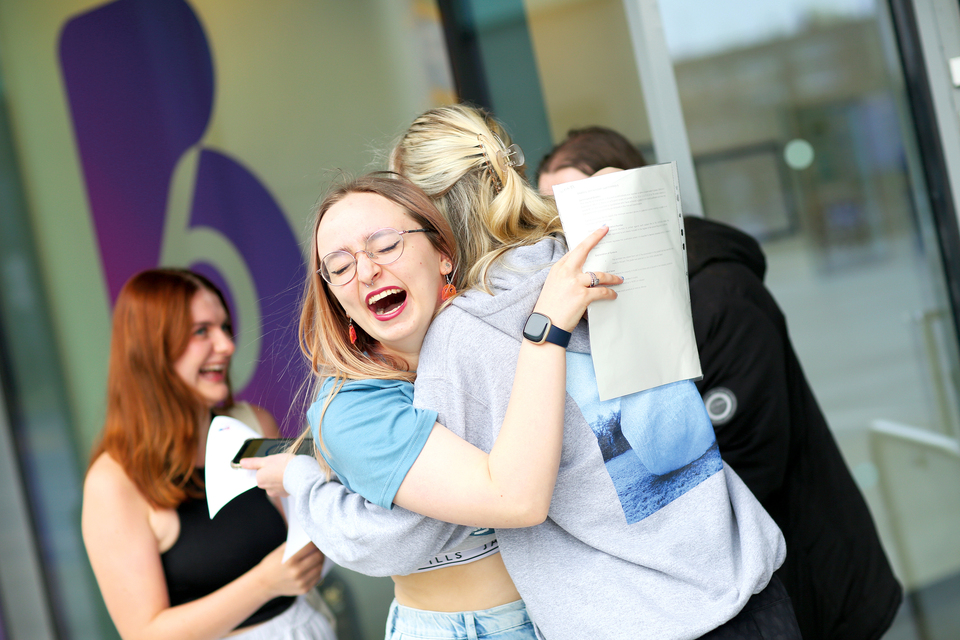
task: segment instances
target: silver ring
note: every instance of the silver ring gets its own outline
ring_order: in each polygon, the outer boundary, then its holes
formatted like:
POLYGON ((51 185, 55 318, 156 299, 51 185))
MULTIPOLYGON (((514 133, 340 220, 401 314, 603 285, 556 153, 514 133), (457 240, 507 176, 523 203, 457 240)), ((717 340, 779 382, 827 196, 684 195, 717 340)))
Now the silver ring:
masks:
POLYGON ((587 272, 591 279, 591 283, 588 286, 588 288, 592 288, 597 286, 601 282, 597 276, 594 272, 587 272))

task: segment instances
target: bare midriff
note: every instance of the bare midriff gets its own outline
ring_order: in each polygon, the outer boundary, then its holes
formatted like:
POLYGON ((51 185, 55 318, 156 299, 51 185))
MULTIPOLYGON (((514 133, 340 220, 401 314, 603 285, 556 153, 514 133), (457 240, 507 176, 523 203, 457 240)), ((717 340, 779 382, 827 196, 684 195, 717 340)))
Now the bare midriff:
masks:
POLYGON ((394 576, 396 601, 401 605, 422 610, 452 612, 488 609, 520 600, 520 596, 502 561, 501 554, 496 554, 468 564, 401 576, 394 576))

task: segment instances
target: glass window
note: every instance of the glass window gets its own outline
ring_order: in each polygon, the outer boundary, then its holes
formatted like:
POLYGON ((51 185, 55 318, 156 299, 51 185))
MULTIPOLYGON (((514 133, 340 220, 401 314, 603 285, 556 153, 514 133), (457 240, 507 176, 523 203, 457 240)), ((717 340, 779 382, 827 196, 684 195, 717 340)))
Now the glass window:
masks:
MULTIPOLYGON (((342 3, 336 0, 304 0, 245 6, 214 0, 164 2, 47 0, 39 4, 0 0, 0 213, 0 363, 30 511, 47 599, 36 604, 59 638, 110 638, 115 632, 100 599, 79 533, 82 475, 104 417, 111 306, 120 287, 134 272, 158 266, 193 266, 225 289, 239 336, 230 374, 237 396, 267 407, 291 434, 303 425, 301 406, 292 399, 303 378, 294 327, 313 202, 340 171, 357 175, 380 163, 370 151, 385 149, 416 113, 453 98, 438 13, 434 0, 342 3)), ((341 639, 382 637, 393 581, 338 570, 324 582, 334 609, 351 623, 338 629, 341 639)), ((16 635, 17 602, 35 591, 0 589, 1 627, 16 635)))
MULTIPOLYGON (((527 18, 551 135, 555 143, 563 139, 569 129, 595 125, 606 126, 622 133, 639 147, 649 161, 653 159, 653 150, 645 106, 622 0, 584 0, 572 2, 561 2, 546 0, 526 0, 527 18)), ((528 156, 531 165, 540 158, 528 156)))
POLYGON ((795 348, 845 457, 867 499, 895 569, 908 590, 913 616, 903 615, 887 638, 954 637, 959 628, 947 626, 956 601, 943 598, 960 587, 958 492, 960 469, 957 440, 955 327, 943 282, 943 273, 904 93, 904 84, 885 3, 868 0, 790 0, 785 2, 661 0, 659 4, 698 175, 705 215, 740 226, 761 240, 768 259, 767 282, 786 314, 795 348), (945 635, 925 635, 933 628, 949 629, 945 635))
MULTIPOLYGON (((907 602, 887 638, 954 638, 960 628, 952 614, 960 584, 960 467, 956 325, 947 297, 942 263, 887 3, 876 0, 719 0, 660 0, 658 4, 706 216, 738 226, 760 240, 768 259, 767 284, 786 314, 794 346, 845 458, 867 500, 895 570, 907 589, 907 602)), ((596 124, 622 131, 651 159, 655 158, 623 0, 525 0, 524 7, 547 122, 554 143, 569 129, 596 124)), ((487 77, 510 74, 509 68, 487 68, 487 77)), ((493 95, 490 107, 509 122, 493 95)))

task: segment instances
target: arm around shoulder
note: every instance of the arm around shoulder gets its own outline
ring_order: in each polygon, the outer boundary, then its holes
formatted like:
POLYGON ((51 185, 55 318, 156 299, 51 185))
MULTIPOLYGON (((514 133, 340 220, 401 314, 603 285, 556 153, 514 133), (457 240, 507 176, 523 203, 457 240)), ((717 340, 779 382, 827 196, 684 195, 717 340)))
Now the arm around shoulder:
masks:
POLYGON ((284 476, 284 487, 290 495, 300 520, 311 539, 326 554, 339 565, 369 576, 405 575, 416 571, 430 554, 438 551, 451 542, 458 542, 469 535, 470 530, 423 516, 398 507, 388 510, 364 499, 335 480, 327 481, 317 461, 307 456, 297 456, 287 466, 284 476))

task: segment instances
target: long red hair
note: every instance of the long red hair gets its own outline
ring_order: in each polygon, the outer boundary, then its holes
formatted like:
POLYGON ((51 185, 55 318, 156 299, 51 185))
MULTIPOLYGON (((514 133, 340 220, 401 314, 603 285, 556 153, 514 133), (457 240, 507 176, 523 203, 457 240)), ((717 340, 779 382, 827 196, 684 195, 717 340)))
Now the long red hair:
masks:
MULTIPOLYGON (((121 290, 114 308, 108 378, 106 419, 101 438, 92 453, 91 462, 107 452, 125 471, 151 505, 160 508, 174 508, 188 497, 202 497, 202 481, 195 469, 199 421, 206 418, 207 404, 175 371, 174 364, 187 348, 191 335, 191 302, 201 288, 209 290, 219 298, 230 320, 229 310, 220 290, 203 276, 186 270, 156 269, 142 272, 132 277, 121 290)), ((223 406, 229 406, 233 402, 231 393, 223 406)))

